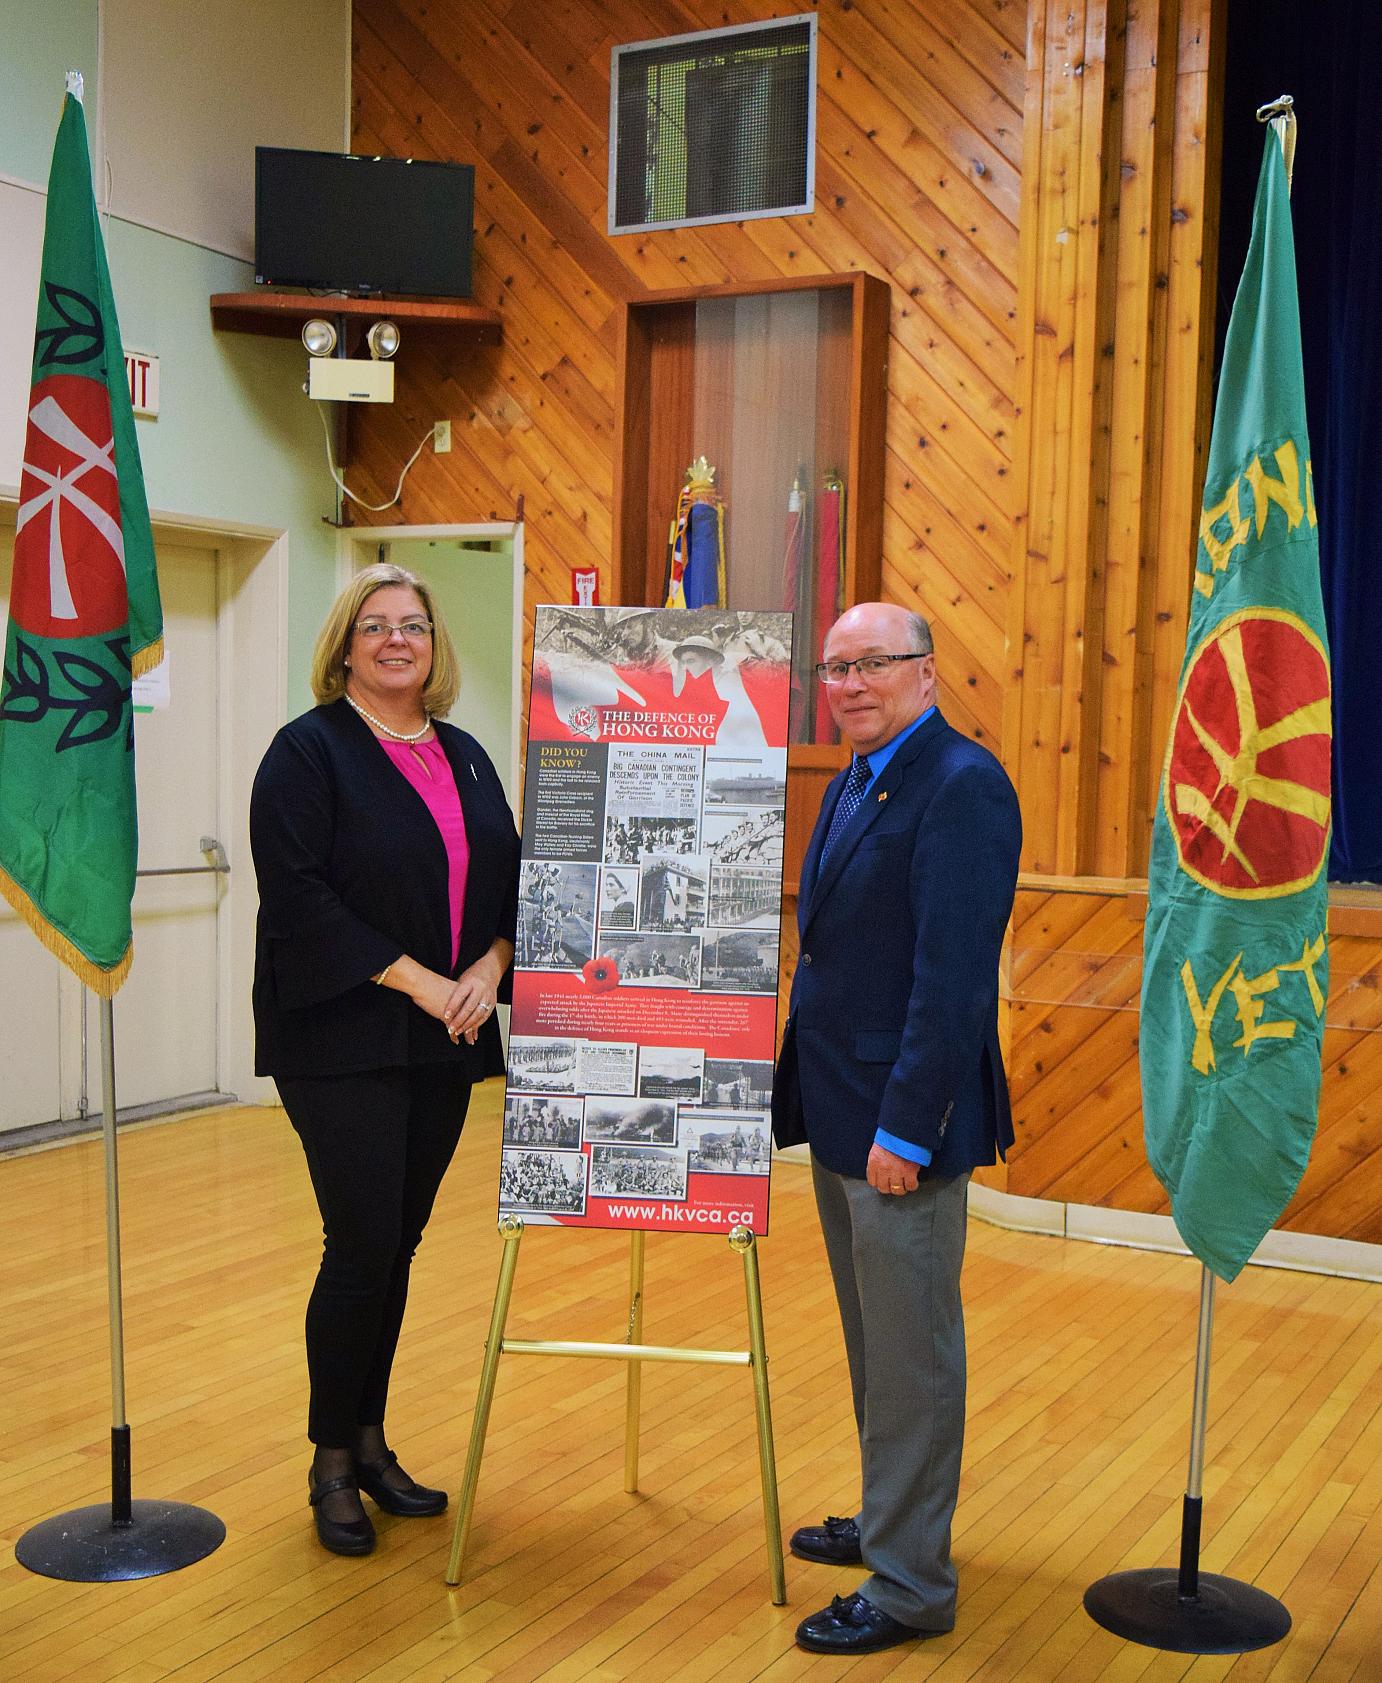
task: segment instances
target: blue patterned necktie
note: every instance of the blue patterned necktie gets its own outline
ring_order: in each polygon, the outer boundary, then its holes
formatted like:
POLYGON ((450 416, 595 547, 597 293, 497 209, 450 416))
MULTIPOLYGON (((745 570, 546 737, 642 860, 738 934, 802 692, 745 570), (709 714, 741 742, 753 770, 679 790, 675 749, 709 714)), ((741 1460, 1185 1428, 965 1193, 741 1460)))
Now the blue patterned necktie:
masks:
POLYGON ((871 773, 868 758, 855 755, 850 772, 840 793, 821 854, 821 864, 827 858, 844 830, 862 804, 871 773))

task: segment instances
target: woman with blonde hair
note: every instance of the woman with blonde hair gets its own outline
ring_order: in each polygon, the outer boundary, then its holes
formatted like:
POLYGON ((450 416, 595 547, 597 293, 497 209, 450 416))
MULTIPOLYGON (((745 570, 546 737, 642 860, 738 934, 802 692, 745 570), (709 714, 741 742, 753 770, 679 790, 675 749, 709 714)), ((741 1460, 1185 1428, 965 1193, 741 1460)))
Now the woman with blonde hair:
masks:
POLYGON ((455 652, 424 581, 401 568, 380 563, 356 574, 334 604, 318 637, 310 675, 317 706, 279 731, 258 770, 251 802, 251 842, 260 894, 254 990, 257 1072, 272 1076, 305 1153, 326 1239, 305 1319, 309 1376, 310 1498, 319 1539, 333 1553, 366 1554, 376 1541, 359 1492, 391 1515, 438 1514, 447 1498, 404 1474, 383 1433, 387 1390, 406 1300, 411 1261, 461 1132, 472 1082, 503 1070, 503 1052, 493 1013, 514 957, 519 846, 503 787, 489 758, 475 738, 441 720, 456 701, 459 677, 455 652))

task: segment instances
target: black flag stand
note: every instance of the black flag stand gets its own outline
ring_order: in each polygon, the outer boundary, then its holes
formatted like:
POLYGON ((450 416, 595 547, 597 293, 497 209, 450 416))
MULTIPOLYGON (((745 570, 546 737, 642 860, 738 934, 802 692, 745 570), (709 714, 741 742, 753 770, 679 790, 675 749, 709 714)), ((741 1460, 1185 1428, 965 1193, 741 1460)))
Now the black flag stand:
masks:
POLYGON ((1097 1581, 1084 1592, 1084 1608, 1096 1622, 1119 1637, 1163 1650, 1196 1654, 1243 1653, 1281 1641, 1291 1628, 1291 1615, 1280 1601, 1250 1583, 1199 1571, 1203 1468, 1215 1276, 1202 1264, 1201 1290, 1189 1467, 1183 1511, 1179 1570, 1152 1568, 1113 1573, 1097 1581))
POLYGON ((112 1000, 101 999, 101 1037, 106 1198, 108 1285, 112 1382, 111 1501, 66 1512, 31 1527, 15 1543, 16 1560, 36 1574, 74 1582, 110 1582, 158 1576, 196 1562, 213 1552, 225 1538, 225 1525, 211 1512, 188 1504, 150 1500, 131 1501, 130 1431, 125 1411, 113 1020, 112 1000))

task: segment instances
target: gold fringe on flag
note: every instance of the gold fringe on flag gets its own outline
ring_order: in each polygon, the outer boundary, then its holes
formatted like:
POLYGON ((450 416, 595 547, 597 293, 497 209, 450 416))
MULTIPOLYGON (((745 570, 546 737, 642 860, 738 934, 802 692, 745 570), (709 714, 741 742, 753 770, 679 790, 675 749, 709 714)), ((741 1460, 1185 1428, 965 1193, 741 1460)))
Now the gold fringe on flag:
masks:
POLYGON ((165 646, 162 634, 156 640, 140 650, 133 653, 131 659, 131 678, 137 678, 156 668, 164 658, 165 646))
POLYGON ((24 889, 0 868, 0 891, 18 915, 22 917, 45 947, 74 973, 83 984, 102 998, 112 998, 128 976, 132 961, 132 941, 116 965, 108 969, 97 965, 83 953, 43 915, 24 889))

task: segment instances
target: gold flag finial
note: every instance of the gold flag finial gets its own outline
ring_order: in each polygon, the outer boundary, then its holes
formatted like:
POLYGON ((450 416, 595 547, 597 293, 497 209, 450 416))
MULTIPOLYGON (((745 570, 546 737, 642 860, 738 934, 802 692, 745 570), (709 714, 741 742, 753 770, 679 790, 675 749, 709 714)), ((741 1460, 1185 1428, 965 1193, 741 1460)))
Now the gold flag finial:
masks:
POLYGON ((1291 188, 1297 128, 1293 97, 1284 93, 1276 99, 1258 107, 1256 114, 1259 123, 1270 123, 1281 146, 1289 192, 1291 188))
POLYGON ((713 490, 717 470, 708 461, 703 453, 688 468, 686 474, 686 482, 689 487, 696 490, 713 490))

